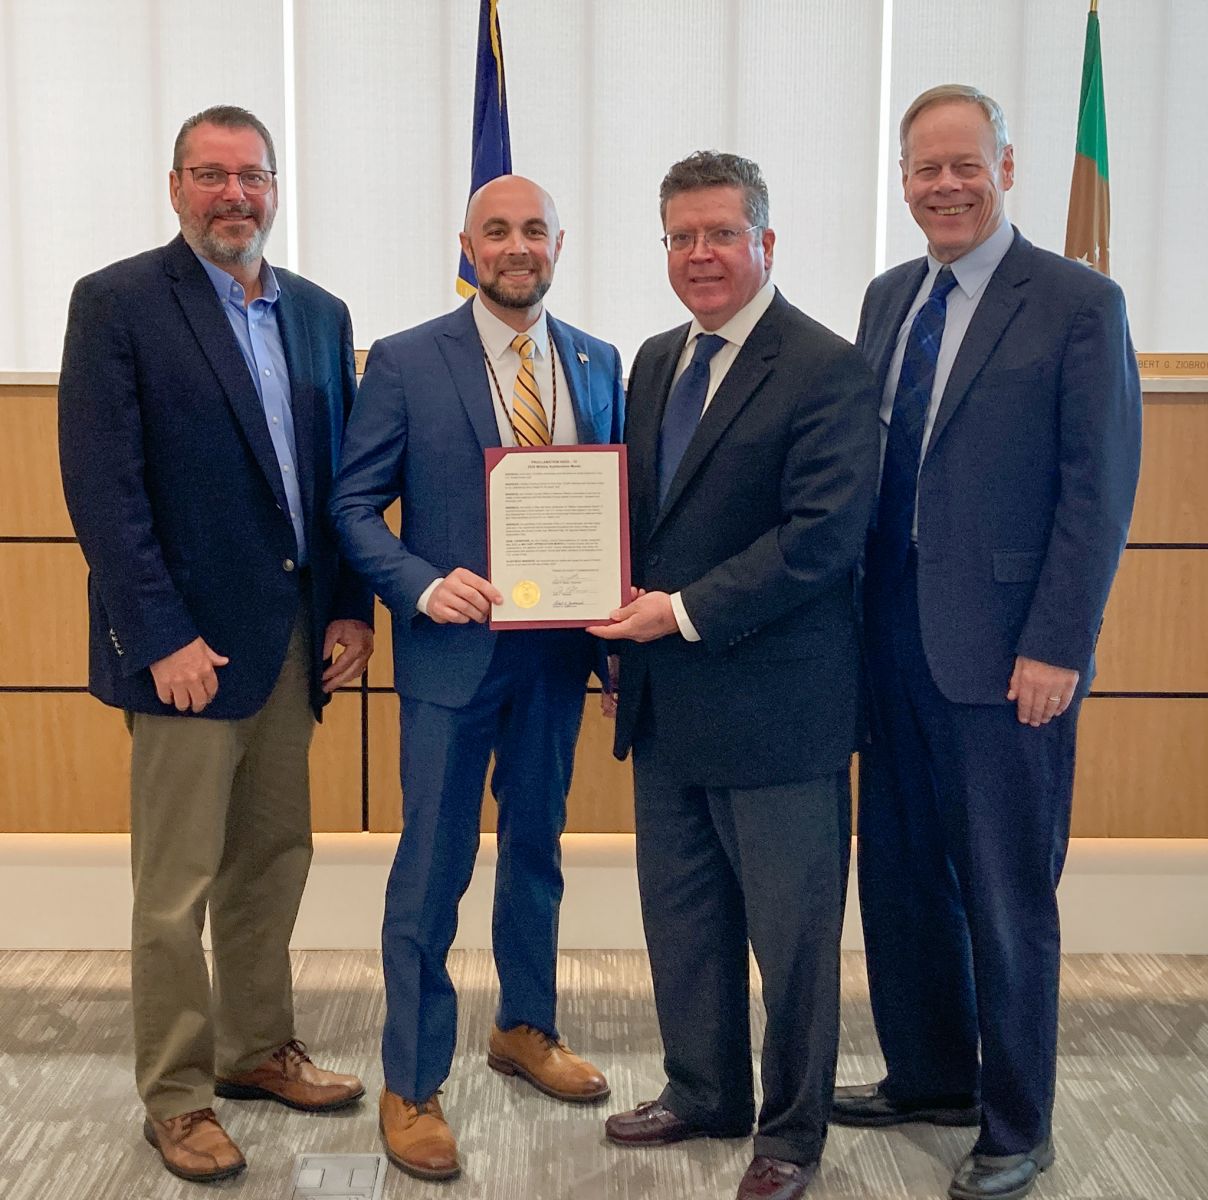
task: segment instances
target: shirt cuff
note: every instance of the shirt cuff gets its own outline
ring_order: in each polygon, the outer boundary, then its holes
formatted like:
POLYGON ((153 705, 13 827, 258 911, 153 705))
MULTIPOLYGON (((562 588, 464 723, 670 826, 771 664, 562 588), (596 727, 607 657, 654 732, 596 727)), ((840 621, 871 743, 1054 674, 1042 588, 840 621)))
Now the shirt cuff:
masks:
POLYGON ((680 591, 669 596, 674 616, 680 632, 686 641, 697 642, 702 639, 688 616, 680 591))
POLYGON ((417 601, 416 608, 419 613, 428 617, 428 604, 433 593, 439 584, 444 581, 442 577, 432 581, 424 590, 420 595, 417 601))

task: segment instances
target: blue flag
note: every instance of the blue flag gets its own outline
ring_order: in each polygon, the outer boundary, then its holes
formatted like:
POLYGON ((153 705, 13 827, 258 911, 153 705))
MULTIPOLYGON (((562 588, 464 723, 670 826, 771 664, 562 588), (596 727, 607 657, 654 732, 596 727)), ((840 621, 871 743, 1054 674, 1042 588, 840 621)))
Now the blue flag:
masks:
MULTIPOLYGON (((484 184, 501 175, 512 173, 511 151, 502 45, 497 9, 498 0, 481 0, 476 64, 470 196, 484 184)), ((477 278, 473 267, 462 253, 456 286, 459 294, 468 298, 477 291, 477 278)))

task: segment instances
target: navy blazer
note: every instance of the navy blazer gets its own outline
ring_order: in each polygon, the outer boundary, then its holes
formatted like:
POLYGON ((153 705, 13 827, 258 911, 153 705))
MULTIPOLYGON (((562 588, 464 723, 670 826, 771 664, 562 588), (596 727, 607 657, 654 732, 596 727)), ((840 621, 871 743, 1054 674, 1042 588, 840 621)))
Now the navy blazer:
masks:
POLYGON ((853 578, 875 494, 878 451, 876 401, 871 375, 851 345, 792 306, 779 292, 737 355, 696 429, 661 507, 657 499, 658 430, 690 326, 684 325, 648 340, 638 353, 630 379, 626 439, 629 450, 633 582, 646 590, 679 591, 701 641, 690 643, 676 633, 647 644, 619 643, 623 662, 614 753, 623 758, 639 731, 644 705, 649 704, 661 762, 680 783, 722 787, 754 787, 798 782, 842 769, 856 745, 858 664, 853 578))
MULTIPOLYGON (((497 636, 483 624, 438 624, 417 612, 418 597, 434 581, 458 566, 487 577, 485 448, 500 446, 494 399, 470 300, 453 312, 373 344, 347 433, 332 502, 332 513, 344 553, 373 586, 391 612, 396 687, 402 696, 455 708, 468 702, 485 676, 497 636), (402 501, 401 533, 396 538, 380 515, 400 496, 402 501)), ((621 441, 624 406, 620 360, 617 349, 547 315, 547 324, 569 387, 580 443, 609 444, 621 441)), ((585 670, 593 661, 597 639, 572 630, 568 639, 585 650, 585 670)))
MULTIPOLYGON (((117 263, 78 281, 71 297, 59 390, 60 457, 67 504, 89 568, 89 690, 103 702, 132 711, 175 714, 157 698, 149 666, 200 636, 230 663, 218 669, 219 689, 203 717, 238 720, 261 709, 280 672, 300 601, 296 540, 266 419, 252 378, 212 283, 190 247, 179 236, 166 246, 117 263)), ((330 619, 372 619, 372 593, 339 561, 326 507, 344 425, 356 388, 350 317, 344 303, 297 275, 275 267, 280 289, 277 311, 288 367, 309 560, 308 584, 313 612, 311 702, 317 716, 326 700, 320 685, 323 636, 330 619)))
MULTIPOLYGON (((922 636, 931 673, 947 700, 968 704, 1003 704, 1017 654, 1081 672, 1080 691, 1085 695, 1094 673, 1093 652, 1109 590, 1127 537, 1140 464, 1141 398, 1139 375, 1121 290, 1113 281, 1083 265, 1035 247, 1016 232, 1014 241, 989 281, 957 354, 922 464, 918 492, 918 593, 922 636)), ((872 281, 865 296, 857 341, 883 389, 898 332, 928 268, 925 258, 898 266, 872 281)))

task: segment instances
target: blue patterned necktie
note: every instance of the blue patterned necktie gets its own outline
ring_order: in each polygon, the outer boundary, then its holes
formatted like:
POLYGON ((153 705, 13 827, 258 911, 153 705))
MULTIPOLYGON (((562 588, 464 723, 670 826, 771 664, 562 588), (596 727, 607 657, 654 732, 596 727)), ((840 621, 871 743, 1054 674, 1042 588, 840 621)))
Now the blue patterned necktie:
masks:
POLYGON ((945 324, 947 296, 957 282, 950 266, 940 268, 929 296, 917 313, 909 331, 892 410, 883 463, 877 515, 875 547, 882 580, 887 583, 899 580, 905 568, 913 525, 924 429, 935 379, 936 367, 945 324))
POLYGON ((658 455, 658 480, 660 506, 664 501, 673 478, 701 418, 709 384, 711 359, 726 343, 726 339, 717 334, 698 334, 691 362, 672 388, 665 410, 659 436, 658 455))

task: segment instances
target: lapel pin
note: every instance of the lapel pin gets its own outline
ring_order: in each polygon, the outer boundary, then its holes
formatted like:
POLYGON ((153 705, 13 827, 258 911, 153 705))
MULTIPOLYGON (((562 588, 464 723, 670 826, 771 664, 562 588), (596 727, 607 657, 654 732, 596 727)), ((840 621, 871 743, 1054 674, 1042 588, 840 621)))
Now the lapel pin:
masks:
POLYGON ((589 360, 588 356, 584 351, 580 351, 576 353, 578 358, 581 364, 586 364, 589 360))

